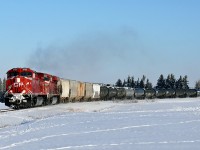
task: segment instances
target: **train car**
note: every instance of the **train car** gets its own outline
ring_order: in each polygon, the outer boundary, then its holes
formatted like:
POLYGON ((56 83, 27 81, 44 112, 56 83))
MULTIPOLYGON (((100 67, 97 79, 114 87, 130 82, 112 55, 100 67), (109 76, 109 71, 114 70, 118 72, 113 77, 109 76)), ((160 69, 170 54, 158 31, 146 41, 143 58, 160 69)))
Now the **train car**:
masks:
POLYGON ((166 93, 165 97, 168 98, 175 98, 176 97, 176 93, 174 89, 166 89, 166 93))
POLYGON ((59 95, 57 91, 57 86, 58 78, 44 73, 40 73, 30 69, 31 68, 13 68, 7 72, 6 88, 6 92, 4 96, 5 100, 5 105, 9 107, 20 108, 24 108, 38 106, 52 104, 59 102, 59 95))
POLYGON ((91 83, 85 83, 85 93, 84 100, 88 101, 92 100, 93 96, 93 84, 91 83))
POLYGON ((125 99, 126 97, 126 89, 124 88, 119 87, 118 89, 117 87, 117 93, 116 98, 119 99, 125 99))
POLYGON ((156 97, 159 98, 165 98, 166 94, 166 90, 164 89, 156 89, 156 97))
MULTIPOLYGON (((43 96, 40 96, 40 99, 36 102, 35 106, 46 105, 50 104, 54 104, 58 103, 59 99, 57 86, 58 78, 55 76, 50 75, 45 73, 37 72, 38 77, 40 82, 39 81, 40 92, 43 93, 43 96), (55 95, 57 96, 54 96, 55 95)), ((37 90, 37 88, 38 87, 34 86, 35 90, 37 90)), ((34 83, 33 85, 35 85, 34 83)))
POLYGON ((198 91, 195 89, 187 89, 186 92, 187 97, 197 97, 198 95, 198 91))
POLYGON ((60 97, 60 101, 63 103, 69 102, 70 100, 70 80, 66 79, 64 79, 60 78, 60 79, 57 83, 58 90, 60 97))
POLYGON ((100 84, 92 84, 93 86, 93 91, 92 100, 100 100, 100 86, 101 88, 100 84))
POLYGON ((156 90, 154 89, 146 89, 145 92, 145 97, 148 99, 152 99, 156 97, 156 90))
POLYGON ((103 100, 108 100, 109 90, 110 89, 106 86, 101 86, 100 89, 100 99, 103 100))
MULTIPOLYGON (((60 81, 58 83, 59 90, 61 102, 72 102, 81 101, 98 100, 100 99, 100 86, 99 84, 95 84, 86 82, 82 82, 73 80, 60 79, 60 81)), ((101 93, 102 94, 103 94, 103 92, 101 93)), ((101 95, 102 96, 103 98, 103 95, 101 95)))
POLYGON ((137 99, 144 99, 145 97, 145 90, 142 88, 137 88, 134 90, 135 94, 134 92, 134 97, 137 99))
POLYGON ((130 88, 125 88, 126 95, 126 99, 134 99, 134 93, 135 95, 134 89, 130 88))
POLYGON ((81 101, 84 100, 85 96, 90 96, 89 95, 87 92, 87 95, 85 95, 86 93, 86 84, 83 82, 77 81, 77 96, 75 100, 77 101, 81 101))
POLYGON ((176 97, 183 98, 185 98, 187 96, 186 91, 185 89, 178 89, 174 90, 176 91, 176 97))
POLYGON ((109 88, 108 99, 109 100, 115 99, 117 95, 117 89, 114 87, 110 86, 109 88))
POLYGON ((197 90, 197 97, 200 97, 200 90, 199 89, 195 89, 197 90))
POLYGON ((69 80, 69 101, 76 102, 74 101, 78 101, 78 94, 79 82, 75 80, 69 80))
POLYGON ((83 100, 88 101, 86 100, 91 100, 93 96, 93 84, 91 83, 80 82, 80 81, 64 79, 60 79, 58 82, 57 86, 58 86, 61 102, 66 103, 66 102, 70 102, 83 101, 83 100))

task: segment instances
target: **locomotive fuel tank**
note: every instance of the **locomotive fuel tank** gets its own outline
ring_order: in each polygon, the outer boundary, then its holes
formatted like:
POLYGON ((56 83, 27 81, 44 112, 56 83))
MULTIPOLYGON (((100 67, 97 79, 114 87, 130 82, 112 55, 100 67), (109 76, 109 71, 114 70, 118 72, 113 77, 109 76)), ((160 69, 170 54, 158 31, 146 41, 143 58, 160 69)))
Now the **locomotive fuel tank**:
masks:
POLYGON ((174 89, 166 89, 166 98, 172 98, 176 97, 176 93, 174 89))
POLYGON ((188 95, 186 95, 186 90, 184 89, 176 89, 176 97, 183 98, 184 98, 188 95))
POLYGON ((164 89, 156 89, 156 97, 159 98, 165 98, 166 92, 166 90, 164 89))
POLYGON ((136 88, 134 92, 135 92, 134 95, 135 93, 135 98, 138 99, 144 99, 145 97, 145 90, 142 88, 136 88))
POLYGON ((189 97, 197 97, 197 93, 198 94, 196 89, 187 89, 186 91, 186 95, 189 97))
POLYGON ((156 97, 156 93, 155 89, 146 89, 145 92, 145 97, 148 99, 152 99, 156 97))

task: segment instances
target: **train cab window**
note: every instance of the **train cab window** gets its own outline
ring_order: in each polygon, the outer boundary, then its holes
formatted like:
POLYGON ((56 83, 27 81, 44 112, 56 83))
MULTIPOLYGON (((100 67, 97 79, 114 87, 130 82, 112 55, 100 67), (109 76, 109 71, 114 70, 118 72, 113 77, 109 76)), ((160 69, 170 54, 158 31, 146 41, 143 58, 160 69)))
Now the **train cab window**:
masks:
POLYGON ((11 72, 7 74, 7 78, 11 78, 16 76, 20 74, 18 73, 20 72, 14 71, 12 72, 11 72))
POLYGON ((30 72, 21 72, 21 76, 28 77, 32 77, 32 73, 30 72))
POLYGON ((44 81, 50 81, 49 77, 44 77, 44 81))

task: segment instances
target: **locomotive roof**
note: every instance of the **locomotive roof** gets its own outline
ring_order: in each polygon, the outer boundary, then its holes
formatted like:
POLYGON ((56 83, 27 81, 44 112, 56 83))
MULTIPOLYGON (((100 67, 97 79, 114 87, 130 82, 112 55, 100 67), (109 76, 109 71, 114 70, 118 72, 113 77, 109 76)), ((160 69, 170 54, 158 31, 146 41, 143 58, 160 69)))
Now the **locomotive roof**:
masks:
POLYGON ((20 68, 13 68, 8 71, 7 70, 7 74, 14 71, 23 72, 21 71, 26 71, 39 74, 42 75, 50 76, 54 78, 59 78, 57 76, 51 75, 47 73, 37 72, 29 68, 24 68, 26 67, 22 68, 18 67, 20 68))
POLYGON ((7 73, 15 71, 19 71, 20 72, 24 71, 35 72, 35 71, 29 68, 14 68, 10 69, 7 73))

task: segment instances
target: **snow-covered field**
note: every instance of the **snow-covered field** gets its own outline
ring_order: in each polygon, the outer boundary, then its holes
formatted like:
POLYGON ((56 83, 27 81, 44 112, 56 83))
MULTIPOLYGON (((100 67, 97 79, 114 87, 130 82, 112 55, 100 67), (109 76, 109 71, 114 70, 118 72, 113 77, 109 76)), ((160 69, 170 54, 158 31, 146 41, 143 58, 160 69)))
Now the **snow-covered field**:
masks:
MULTIPOLYGON (((159 149, 172 150, 184 149, 191 150, 196 150, 200 148, 200 98, 187 98, 183 99, 171 99, 155 100, 155 102, 147 101, 149 102, 141 101, 134 103, 130 101, 121 101, 117 102, 107 101, 91 102, 77 103, 61 104, 53 106, 42 107, 15 111, 3 113, 0 113, 0 150, 8 149, 11 150, 25 150, 29 149, 36 150, 61 150, 65 149, 90 150, 100 150, 104 149, 115 150, 139 150, 137 149, 146 150, 161 150, 159 149)), ((1 103, 0 108, 6 108, 1 103)))

